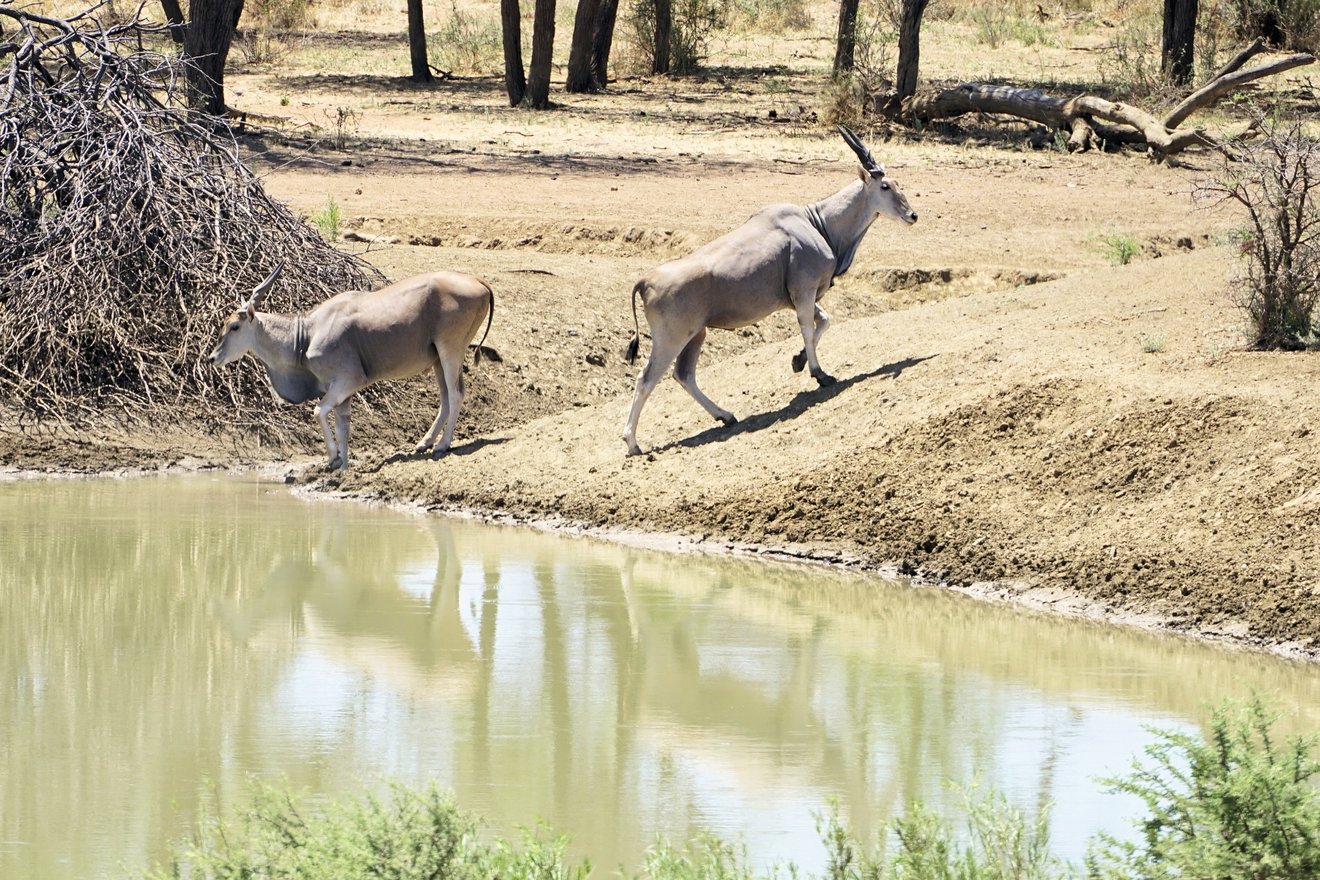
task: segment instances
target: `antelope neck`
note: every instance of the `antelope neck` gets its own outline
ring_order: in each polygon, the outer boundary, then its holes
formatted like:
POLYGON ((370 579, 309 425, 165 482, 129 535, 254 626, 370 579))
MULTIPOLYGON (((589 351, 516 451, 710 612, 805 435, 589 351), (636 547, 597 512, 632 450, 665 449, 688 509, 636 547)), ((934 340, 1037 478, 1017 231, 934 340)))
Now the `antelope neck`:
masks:
POLYGON ((282 315, 271 313, 260 313, 261 321, 257 326, 263 346, 271 357, 262 359, 283 366, 306 367, 310 337, 305 317, 301 315, 282 315))
POLYGON ((809 222, 824 238, 835 260, 834 277, 838 277, 846 273, 850 267, 860 243, 873 219, 858 213, 858 206, 865 202, 864 191, 853 192, 860 189, 860 184, 854 183, 830 197, 803 207, 809 222))

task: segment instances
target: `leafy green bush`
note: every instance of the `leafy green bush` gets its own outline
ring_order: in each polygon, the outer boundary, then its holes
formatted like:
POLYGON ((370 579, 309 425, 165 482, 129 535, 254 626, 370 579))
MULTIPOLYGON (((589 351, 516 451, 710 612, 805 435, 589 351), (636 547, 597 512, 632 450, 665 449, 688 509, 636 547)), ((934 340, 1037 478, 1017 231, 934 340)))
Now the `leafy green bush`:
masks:
POLYGON ((1124 234, 1112 233, 1098 236, 1098 241, 1111 263, 1115 265, 1128 265, 1140 252, 1140 244, 1134 237, 1124 234))
POLYGON ((1158 741, 1146 748, 1147 763, 1136 762, 1129 775, 1108 781, 1114 790, 1139 797, 1146 807, 1138 842, 1122 842, 1106 836, 1088 859, 1088 873, 1094 880, 1193 878, 1206 880, 1301 880, 1320 876, 1320 801, 1314 781, 1320 765, 1311 755, 1316 740, 1300 736, 1277 743, 1272 729, 1276 718, 1257 697, 1243 705, 1223 705, 1212 712, 1208 739, 1174 731, 1160 731, 1158 741))

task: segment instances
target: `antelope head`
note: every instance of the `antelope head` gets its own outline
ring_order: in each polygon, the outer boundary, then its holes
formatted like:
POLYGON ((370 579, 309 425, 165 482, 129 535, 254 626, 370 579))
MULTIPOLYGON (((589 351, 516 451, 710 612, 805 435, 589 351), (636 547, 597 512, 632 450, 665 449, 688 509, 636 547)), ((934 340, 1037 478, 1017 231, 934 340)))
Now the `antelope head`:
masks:
POLYGON ((856 155, 859 161, 859 176, 863 184, 863 191, 874 207, 876 217, 883 214, 910 225, 917 221, 918 216, 893 181, 887 177, 884 166, 878 163, 857 135, 841 123, 837 128, 844 140, 856 155))
POLYGON ((223 366, 237 360, 253 349, 255 342, 255 321, 257 313, 256 308, 259 302, 272 287, 283 269, 284 262, 280 261, 266 279, 255 287, 246 301, 225 320, 215 347, 207 359, 210 364, 217 366, 223 366))

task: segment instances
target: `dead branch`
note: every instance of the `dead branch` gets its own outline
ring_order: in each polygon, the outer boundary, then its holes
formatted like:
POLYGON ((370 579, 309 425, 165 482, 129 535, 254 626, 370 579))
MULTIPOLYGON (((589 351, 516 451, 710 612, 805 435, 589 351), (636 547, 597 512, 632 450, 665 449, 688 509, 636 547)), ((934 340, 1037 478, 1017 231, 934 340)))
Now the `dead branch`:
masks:
POLYGON ((1306 53, 1299 53, 1245 70, 1231 70, 1218 76, 1189 96, 1165 117, 1164 124, 1168 129, 1176 128, 1195 111, 1215 102, 1247 83, 1313 63, 1316 57, 1306 53))
POLYGON ((1238 69, 1261 50, 1263 46, 1253 44, 1233 59, 1215 78, 1191 95, 1162 120, 1140 108, 1090 95, 1070 97, 1051 96, 1039 90, 967 82, 950 89, 918 93, 904 101, 899 116, 911 125, 972 113, 1010 115, 1069 133, 1069 150, 1078 151, 1089 149, 1097 137, 1111 143, 1139 144, 1146 146, 1152 157, 1162 161, 1195 145, 1218 147, 1222 144, 1200 130, 1178 130, 1178 126, 1193 113, 1253 81, 1315 62, 1314 55, 1297 54, 1244 70, 1238 69))

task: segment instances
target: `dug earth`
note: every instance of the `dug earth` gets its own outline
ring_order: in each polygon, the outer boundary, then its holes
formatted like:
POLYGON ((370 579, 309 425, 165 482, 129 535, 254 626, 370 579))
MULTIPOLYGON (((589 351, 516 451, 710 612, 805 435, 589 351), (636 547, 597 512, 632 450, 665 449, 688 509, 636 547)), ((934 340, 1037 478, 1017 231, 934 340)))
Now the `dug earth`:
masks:
POLYGON ((468 368, 468 397, 451 454, 438 460, 409 453, 437 404, 430 378, 398 385, 417 405, 411 424, 381 427, 364 418, 354 423, 352 470, 325 475, 311 413, 304 447, 271 449, 216 423, 195 430, 6 430, 0 437, 0 461, 12 468, 95 471, 144 466, 267 466, 317 490, 616 535, 652 535, 689 547, 786 554, 917 575, 918 581, 1066 613, 1102 617, 1316 659, 1320 640, 1320 355, 1248 352, 1243 318, 1229 290, 1238 254, 1219 242, 1236 219, 1192 205, 1195 170, 1151 166, 1138 156, 1036 154, 925 143, 879 144, 873 148, 922 217, 915 227, 878 223, 823 303, 835 320, 820 347, 821 363, 839 382, 824 388, 789 366, 802 341, 789 312, 746 331, 710 333, 699 375, 704 392, 740 419, 727 427, 711 420, 675 382, 663 382, 649 401, 637 433, 644 454, 627 458, 621 436, 636 373, 619 354, 632 332, 629 291, 645 270, 731 228, 766 203, 821 199, 855 175, 852 157, 832 135, 754 146, 768 155, 734 162, 742 142, 707 140, 704 155, 676 150, 657 164, 518 156, 520 137, 495 127, 484 148, 426 163, 399 158, 273 166, 266 186, 306 214, 335 198, 354 237, 377 242, 367 256, 391 278, 442 268, 474 272, 491 281, 498 303, 490 339, 503 361, 468 368), (1117 266, 1098 243, 1114 229, 1132 235, 1141 252, 1117 266), (766 158, 787 149, 794 162, 766 158))

